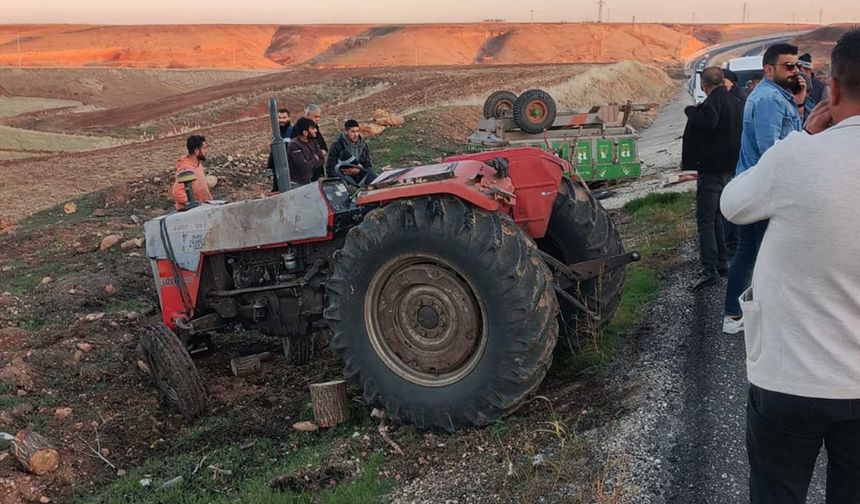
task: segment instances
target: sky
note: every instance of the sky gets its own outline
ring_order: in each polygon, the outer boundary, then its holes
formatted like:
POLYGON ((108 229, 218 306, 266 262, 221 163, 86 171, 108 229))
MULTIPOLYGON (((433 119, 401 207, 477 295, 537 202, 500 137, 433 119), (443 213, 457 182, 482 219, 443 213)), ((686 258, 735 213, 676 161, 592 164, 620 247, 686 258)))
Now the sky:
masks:
MULTIPOLYGON (((597 0, 469 0, 321 0, 315 1, 285 0, 0 0, 0 24, 34 23, 112 24, 178 24, 213 23, 258 24, 386 23, 421 23, 478 22, 487 19, 502 19, 512 22, 572 22, 596 20, 598 15, 597 0)), ((635 15, 637 22, 741 22, 744 0, 605 0, 603 20, 630 22, 635 15)), ((860 2, 852 0, 747 0, 749 22, 818 22, 820 9, 824 8, 823 23, 854 22, 860 17, 860 2)))

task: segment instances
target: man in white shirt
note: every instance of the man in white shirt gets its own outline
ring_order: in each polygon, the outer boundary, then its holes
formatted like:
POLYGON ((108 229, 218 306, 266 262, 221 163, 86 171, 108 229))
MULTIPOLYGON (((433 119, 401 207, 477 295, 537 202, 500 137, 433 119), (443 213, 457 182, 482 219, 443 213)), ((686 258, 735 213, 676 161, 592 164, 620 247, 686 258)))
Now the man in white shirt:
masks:
POLYGON ((747 411, 747 447, 750 465, 751 503, 803 504, 822 443, 828 453, 827 504, 860 504, 860 47, 860 29, 845 33, 833 50, 831 97, 819 104, 807 120, 806 132, 794 132, 767 151, 753 168, 735 178, 724 190, 720 209, 731 222, 744 225, 769 219, 753 274, 752 286, 742 296, 748 378, 750 383, 747 411))

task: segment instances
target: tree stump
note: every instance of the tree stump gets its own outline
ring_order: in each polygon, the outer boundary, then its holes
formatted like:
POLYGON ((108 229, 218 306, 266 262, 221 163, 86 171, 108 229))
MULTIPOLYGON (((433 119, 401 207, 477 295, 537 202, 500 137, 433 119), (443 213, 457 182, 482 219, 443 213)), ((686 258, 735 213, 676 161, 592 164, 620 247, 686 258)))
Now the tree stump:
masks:
POLYGON ((25 430, 18 432, 15 438, 11 443, 10 451, 15 458, 30 472, 37 475, 43 475, 55 471, 58 467, 60 458, 58 453, 43 436, 33 431, 25 430))
POLYGON ((264 352, 260 353, 231 359, 230 364, 234 376, 245 376, 261 372, 261 362, 267 361, 272 358, 272 354, 269 352, 264 352))
POLYGON ((257 355, 247 356, 234 358, 230 360, 231 369, 234 375, 235 376, 240 377, 258 373, 262 371, 261 359, 257 355))
POLYGON ((313 384, 309 385, 312 402, 312 405, 316 422, 320 427, 326 428, 333 427, 348 420, 349 414, 346 387, 346 382, 342 380, 338 380, 323 383, 313 384))

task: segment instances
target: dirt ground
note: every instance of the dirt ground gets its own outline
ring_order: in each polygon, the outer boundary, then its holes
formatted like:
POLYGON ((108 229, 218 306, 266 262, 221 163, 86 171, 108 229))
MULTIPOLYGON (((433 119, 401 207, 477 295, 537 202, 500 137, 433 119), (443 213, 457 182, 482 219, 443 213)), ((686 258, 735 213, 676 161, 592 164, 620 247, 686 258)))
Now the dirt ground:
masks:
MULTIPOLYGON (((23 114, 7 120, 10 125, 62 133, 81 132, 133 142, 116 148, 82 153, 63 153, 36 156, 30 159, 0 161, 0 217, 17 220, 32 213, 90 192, 162 173, 172 167, 175 159, 181 155, 184 137, 192 131, 207 135, 212 156, 257 157, 264 155, 268 144, 268 121, 265 114, 267 98, 273 96, 293 111, 301 110, 306 102, 318 102, 324 107, 323 132, 332 139, 343 120, 353 117, 365 122, 379 107, 400 114, 412 114, 446 105, 478 107, 491 91, 508 88, 518 92, 534 87, 549 88, 559 85, 561 105, 566 105, 565 92, 583 98, 575 91, 595 87, 618 90, 616 94, 603 94, 601 98, 621 102, 640 94, 656 98, 673 85, 661 70, 645 70, 627 66, 631 73, 604 71, 602 66, 584 65, 546 65, 524 76, 525 67, 513 66, 482 68, 342 69, 332 70, 304 69, 243 79, 166 97, 157 97, 142 103, 89 112, 58 111, 23 114), (32 185, 32 173, 46 174, 52 182, 42 185, 39 191, 29 191, 26 199, 12 197, 32 185), (587 75, 587 79, 576 80, 579 75, 587 75)), ((479 111, 472 116, 472 127, 476 123, 479 111)))

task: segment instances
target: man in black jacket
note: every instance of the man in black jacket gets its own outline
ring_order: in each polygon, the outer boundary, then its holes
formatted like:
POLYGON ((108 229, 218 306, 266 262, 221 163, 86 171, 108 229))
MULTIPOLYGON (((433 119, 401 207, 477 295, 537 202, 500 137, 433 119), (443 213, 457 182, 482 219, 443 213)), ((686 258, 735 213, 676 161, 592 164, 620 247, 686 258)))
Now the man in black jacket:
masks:
POLYGON ((339 167, 343 174, 350 177, 357 183, 370 182, 374 175, 370 153, 368 145, 360 135, 359 123, 353 119, 349 119, 344 124, 344 131, 340 133, 336 140, 332 145, 326 161, 326 176, 338 176, 334 168, 339 167))
POLYGON ((287 151, 291 181, 296 185, 302 185, 307 184, 319 178, 316 174, 321 172, 324 161, 324 157, 316 141, 317 125, 305 116, 297 121, 292 130, 293 138, 287 145, 287 151))
MULTIPOLYGON (((694 166, 699 175, 697 185, 696 208, 702 270, 700 275, 691 287, 694 291, 717 283, 719 276, 727 271, 727 254, 722 218, 719 208, 720 197, 723 189, 734 174, 738 159, 743 121, 743 102, 729 93, 724 84, 723 69, 712 67, 704 70, 701 76, 702 88, 708 98, 700 105, 687 107, 684 112, 688 119, 688 132, 694 136, 697 148, 694 159, 685 160, 694 166)), ((691 165, 684 169, 694 169, 691 165)))

